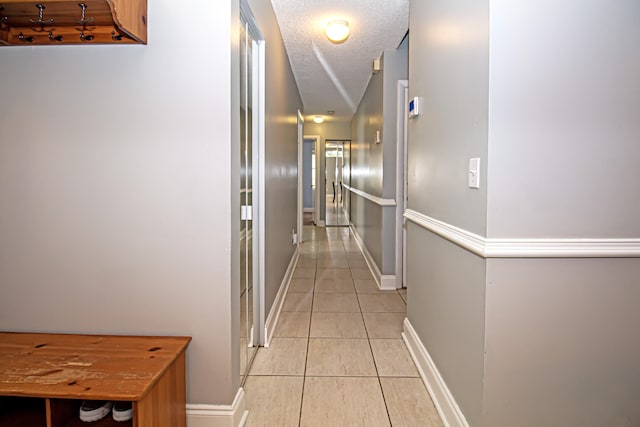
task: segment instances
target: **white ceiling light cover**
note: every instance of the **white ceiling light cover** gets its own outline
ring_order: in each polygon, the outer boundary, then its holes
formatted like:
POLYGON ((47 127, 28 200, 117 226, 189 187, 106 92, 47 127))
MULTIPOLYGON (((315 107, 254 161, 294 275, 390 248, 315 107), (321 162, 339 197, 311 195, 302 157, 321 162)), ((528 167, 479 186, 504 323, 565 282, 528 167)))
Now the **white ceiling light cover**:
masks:
POLYGON ((342 43, 348 38, 350 33, 349 24, 346 20, 342 19, 330 19, 326 25, 325 29, 325 33, 330 41, 337 44, 342 43))
POLYGON ((302 99, 306 116, 323 115, 329 110, 335 110, 335 121, 350 121, 372 76, 371 61, 379 57, 384 50, 397 48, 408 30, 409 0, 271 0, 279 23, 285 46, 302 99), (347 41, 340 44, 331 43, 324 34, 325 24, 336 17, 349 21, 351 32, 347 41))

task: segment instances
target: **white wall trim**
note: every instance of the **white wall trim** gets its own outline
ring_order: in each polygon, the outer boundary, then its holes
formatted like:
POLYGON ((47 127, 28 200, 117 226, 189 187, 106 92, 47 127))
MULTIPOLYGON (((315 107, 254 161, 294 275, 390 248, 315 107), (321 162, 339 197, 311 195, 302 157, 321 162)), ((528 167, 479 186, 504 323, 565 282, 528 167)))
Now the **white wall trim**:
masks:
POLYGON ((387 207, 396 206, 396 201, 393 199, 385 199, 378 197, 357 189, 349 186, 343 183, 343 187, 353 193, 358 195, 383 207, 387 207))
POLYGON ((292 257, 270 311, 265 324, 265 340, 264 347, 268 347, 273 336, 286 295, 296 266, 299 258, 299 250, 297 246, 292 257))
POLYGON ((408 80, 398 80, 397 85, 397 106, 396 153, 396 203, 397 203, 395 216, 395 258, 396 288, 402 288, 404 284, 405 272, 404 273, 405 263, 404 257, 405 253, 405 221, 403 214, 406 207, 406 200, 405 193, 407 182, 406 176, 407 164, 407 144, 408 140, 407 136, 408 108, 408 80))
POLYGON ((640 239, 588 239, 540 238, 536 239, 506 238, 486 238, 412 210, 407 209, 403 215, 406 219, 484 258, 633 258, 640 257, 640 239))
POLYGON ((403 339, 417 367, 420 375, 442 420, 445 427, 469 427, 465 417, 443 379, 431 357, 416 332, 407 318, 404 319, 404 331, 402 334, 403 339))
POLYGON ((361 251, 379 289, 382 290, 396 290, 396 275, 382 275, 375 261, 365 245, 361 237, 358 233, 356 228, 351 224, 350 228, 354 236, 356 243, 361 251))
POLYGON ((232 404, 226 405, 187 404, 186 409, 187 427, 244 427, 248 415, 248 410, 246 410, 245 391, 240 387, 232 404))
POLYGON ((381 275, 380 279, 379 288, 382 290, 396 290, 398 287, 397 279, 396 275, 381 275))
POLYGON ((312 213, 314 212, 314 208, 305 208, 302 210, 306 213, 312 213))

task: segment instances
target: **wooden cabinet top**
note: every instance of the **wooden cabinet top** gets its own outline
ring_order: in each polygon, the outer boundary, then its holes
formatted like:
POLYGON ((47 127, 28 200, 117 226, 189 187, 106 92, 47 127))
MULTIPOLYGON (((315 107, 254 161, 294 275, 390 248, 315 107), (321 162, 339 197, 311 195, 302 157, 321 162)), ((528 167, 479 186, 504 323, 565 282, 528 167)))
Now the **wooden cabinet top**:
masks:
POLYGON ((185 352, 191 337, 112 336, 102 335, 46 334, 0 332, 0 396, 27 396, 47 398, 138 401, 142 398, 173 362, 185 352))

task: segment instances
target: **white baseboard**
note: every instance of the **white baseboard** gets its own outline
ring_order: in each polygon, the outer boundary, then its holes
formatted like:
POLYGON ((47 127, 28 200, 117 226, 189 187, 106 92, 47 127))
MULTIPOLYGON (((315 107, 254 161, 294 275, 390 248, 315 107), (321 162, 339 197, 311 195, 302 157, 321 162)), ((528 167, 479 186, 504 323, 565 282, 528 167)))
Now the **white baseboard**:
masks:
POLYGON ((396 275, 381 275, 380 278, 379 288, 382 290, 397 290, 396 275))
POLYGON ((246 408, 245 395, 244 391, 241 387, 237 393, 232 405, 215 405, 187 404, 186 410, 187 422, 187 427, 244 427, 248 414, 246 408))
POLYGON ((273 336, 285 298, 296 266, 299 258, 299 249, 296 248, 293 255, 275 299, 265 323, 265 340, 264 347, 268 347, 273 336))
POLYGON ((442 420, 445 427, 469 427, 465 417, 443 379, 427 350, 407 318, 404 319, 404 330, 402 336, 415 363, 422 379, 442 420))
POLYGON ((361 237, 358 233, 356 228, 350 223, 350 228, 355 238, 357 244, 361 251, 379 289, 382 290, 397 290, 396 275, 382 275, 375 261, 365 245, 361 237))

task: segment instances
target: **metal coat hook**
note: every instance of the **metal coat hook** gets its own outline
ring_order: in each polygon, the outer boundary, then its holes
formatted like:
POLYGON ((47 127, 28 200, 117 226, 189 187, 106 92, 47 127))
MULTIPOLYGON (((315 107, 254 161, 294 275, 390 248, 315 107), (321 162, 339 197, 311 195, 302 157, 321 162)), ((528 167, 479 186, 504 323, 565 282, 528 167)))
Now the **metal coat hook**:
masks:
POLYGON ((54 36, 52 32, 49 32, 48 37, 50 41, 53 41, 60 42, 63 40, 63 36, 59 35, 58 36, 54 36))
POLYGON ((31 36, 25 37, 21 31, 18 35, 18 39, 24 42, 31 43, 35 40, 34 37, 31 36))
POLYGON ((82 30, 80 33, 80 39, 83 41, 91 41, 94 39, 94 35, 89 34, 87 35, 86 36, 82 30))
POLYGON ((37 7, 39 11, 39 15, 38 20, 29 19, 30 22, 34 24, 39 24, 43 26, 48 24, 52 24, 54 21, 54 19, 44 20, 43 17, 43 11, 45 10, 45 6, 41 4, 36 4, 36 9, 37 7))
MULTIPOLYGON (((8 17, 3 15, 0 18, 0 26, 8 21, 8 17)), ((4 11, 4 7, 0 6, 0 12, 2 12, 4 11)))
POLYGON ((90 23, 94 22, 94 17, 92 17, 86 18, 86 13, 87 5, 84 3, 79 3, 79 5, 82 10, 81 14, 81 18, 82 19, 74 21, 85 26, 90 23))

